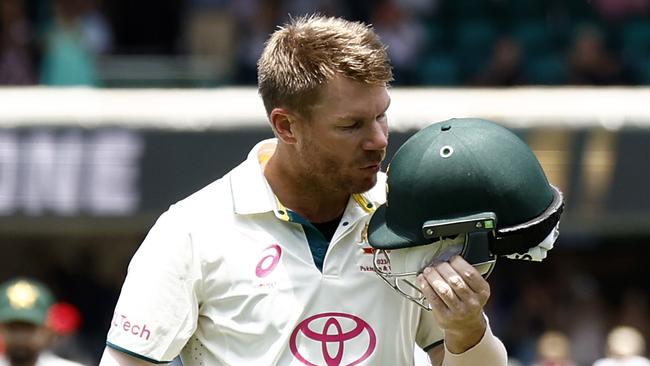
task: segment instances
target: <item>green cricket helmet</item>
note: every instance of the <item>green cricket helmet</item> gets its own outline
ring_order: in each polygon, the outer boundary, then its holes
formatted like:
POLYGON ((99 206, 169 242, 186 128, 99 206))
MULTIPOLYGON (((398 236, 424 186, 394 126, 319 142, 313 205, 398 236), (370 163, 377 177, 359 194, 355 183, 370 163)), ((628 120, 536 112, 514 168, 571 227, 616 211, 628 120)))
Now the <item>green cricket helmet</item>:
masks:
POLYGON ((19 321, 39 325, 45 325, 47 320, 48 313, 50 308, 54 302, 54 297, 48 288, 43 284, 38 281, 32 279, 19 277, 0 284, 0 323, 7 323, 19 321))
POLYGON ((549 183, 539 162, 528 146, 512 132, 496 123, 481 119, 461 118, 431 124, 411 136, 399 149, 390 162, 387 174, 387 202, 378 208, 371 219, 368 230, 368 242, 375 249, 375 263, 389 261, 391 266, 375 266, 376 272, 393 287, 422 306, 423 297, 410 277, 418 274, 427 266, 439 261, 449 260, 453 255, 460 254, 487 278, 495 264, 497 256, 541 261, 557 238, 560 215, 563 209, 563 197, 561 192, 549 183))

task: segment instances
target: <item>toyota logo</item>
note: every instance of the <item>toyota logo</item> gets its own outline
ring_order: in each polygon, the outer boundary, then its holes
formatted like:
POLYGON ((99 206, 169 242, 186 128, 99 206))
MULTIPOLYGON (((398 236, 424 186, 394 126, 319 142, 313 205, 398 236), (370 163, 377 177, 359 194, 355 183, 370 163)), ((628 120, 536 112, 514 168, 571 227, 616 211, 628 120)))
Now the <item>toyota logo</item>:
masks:
POLYGON ((290 348, 293 355, 305 365, 316 366, 324 364, 328 366, 352 366, 357 365, 369 358, 376 348, 376 334, 366 321, 354 315, 335 312, 329 312, 314 315, 305 319, 297 325, 290 337, 290 348), (315 359, 312 353, 311 358, 301 353, 298 344, 309 347, 320 346, 322 359, 315 359))

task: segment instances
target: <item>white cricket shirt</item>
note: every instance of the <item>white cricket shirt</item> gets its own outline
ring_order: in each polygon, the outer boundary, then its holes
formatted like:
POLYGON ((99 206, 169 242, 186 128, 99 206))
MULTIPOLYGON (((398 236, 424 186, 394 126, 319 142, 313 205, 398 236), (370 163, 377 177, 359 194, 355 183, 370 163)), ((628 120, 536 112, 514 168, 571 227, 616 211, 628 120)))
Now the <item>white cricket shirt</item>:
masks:
POLYGON ((375 207, 385 201, 385 176, 381 174, 375 187, 368 192, 351 197, 338 227, 326 251, 322 273, 315 265, 308 241, 315 238, 314 230, 300 222, 301 218, 280 204, 264 178, 261 165, 273 152, 275 140, 261 141, 250 153, 247 160, 220 179, 174 205, 158 219, 131 261, 107 338, 108 346, 151 362, 169 362, 180 353, 184 365, 265 365, 368 365, 379 366, 412 365, 415 341, 423 348, 440 341, 443 337, 431 314, 393 291, 373 271, 371 249, 367 242, 365 233, 370 216, 375 207))

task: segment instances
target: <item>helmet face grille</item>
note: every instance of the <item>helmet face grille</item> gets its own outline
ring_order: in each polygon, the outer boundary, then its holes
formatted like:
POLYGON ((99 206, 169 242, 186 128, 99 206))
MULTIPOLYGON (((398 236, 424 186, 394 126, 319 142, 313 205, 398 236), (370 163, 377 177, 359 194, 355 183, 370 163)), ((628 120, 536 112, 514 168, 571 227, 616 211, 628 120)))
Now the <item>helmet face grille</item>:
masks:
POLYGON ((467 235, 459 235, 454 238, 442 239, 426 245, 411 248, 407 248, 388 251, 380 249, 374 251, 373 263, 376 274, 398 293, 427 310, 431 310, 431 306, 422 292, 417 285, 417 277, 426 267, 449 260, 455 255, 462 255, 485 277, 489 276, 496 263, 496 257, 490 254, 487 248, 486 232, 475 233, 475 235, 483 237, 483 241, 471 238, 467 235))

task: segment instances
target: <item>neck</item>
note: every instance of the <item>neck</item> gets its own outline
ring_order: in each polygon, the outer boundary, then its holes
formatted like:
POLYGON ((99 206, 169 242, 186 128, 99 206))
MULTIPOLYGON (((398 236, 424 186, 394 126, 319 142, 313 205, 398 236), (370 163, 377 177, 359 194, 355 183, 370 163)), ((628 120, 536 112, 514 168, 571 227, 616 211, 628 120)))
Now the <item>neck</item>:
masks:
POLYGON ((327 187, 323 187, 316 184, 309 184, 304 181, 297 169, 289 164, 290 158, 285 157, 282 149, 280 144, 264 169, 264 174, 274 193, 283 205, 310 221, 314 223, 320 223, 330 221, 342 215, 350 195, 341 191, 335 191, 327 187))

